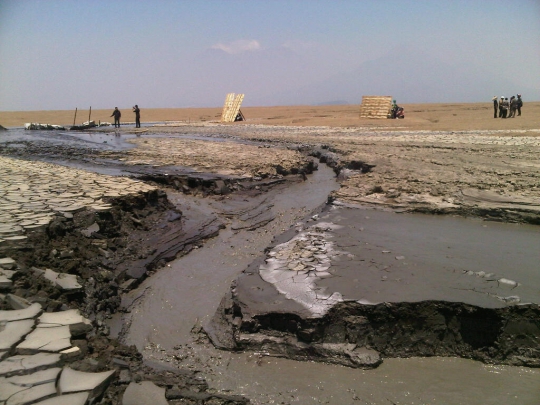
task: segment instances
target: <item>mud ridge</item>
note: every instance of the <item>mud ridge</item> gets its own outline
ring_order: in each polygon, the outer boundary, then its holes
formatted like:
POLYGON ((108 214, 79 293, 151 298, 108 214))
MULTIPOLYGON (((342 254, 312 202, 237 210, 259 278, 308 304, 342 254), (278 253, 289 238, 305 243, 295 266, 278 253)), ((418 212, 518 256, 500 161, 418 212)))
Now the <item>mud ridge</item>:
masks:
POLYGON ((482 308, 461 303, 430 301, 411 303, 386 303, 374 305, 364 305, 357 302, 344 302, 336 305, 322 318, 306 318, 290 313, 267 313, 245 317, 242 312, 243 305, 232 293, 224 298, 210 325, 205 328, 215 346, 229 350, 249 350, 290 359, 329 362, 352 367, 369 368, 379 365, 384 357, 447 356, 467 358, 493 364, 504 364, 517 366, 540 367, 540 350, 537 345, 540 338, 540 307, 532 304, 493 309, 482 308))

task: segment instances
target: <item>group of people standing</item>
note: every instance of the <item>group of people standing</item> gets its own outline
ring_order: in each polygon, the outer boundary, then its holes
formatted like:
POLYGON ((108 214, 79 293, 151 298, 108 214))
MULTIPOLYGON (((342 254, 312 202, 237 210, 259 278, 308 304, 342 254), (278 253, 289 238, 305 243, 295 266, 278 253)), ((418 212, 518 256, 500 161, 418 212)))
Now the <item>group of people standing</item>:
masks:
POLYGON ((516 110, 519 117, 521 114, 521 109, 523 105, 521 94, 517 94, 517 97, 512 95, 509 101, 507 97, 501 96, 499 101, 496 95, 493 98, 494 114, 494 118, 512 118, 516 116, 516 110))
MULTIPOLYGON (((114 117, 114 124, 115 128, 120 128, 120 123, 121 113, 117 106, 115 108, 111 116, 112 117, 114 117)), ((135 118, 136 128, 140 128, 140 110, 137 104, 133 107, 133 111, 135 114, 135 118)))

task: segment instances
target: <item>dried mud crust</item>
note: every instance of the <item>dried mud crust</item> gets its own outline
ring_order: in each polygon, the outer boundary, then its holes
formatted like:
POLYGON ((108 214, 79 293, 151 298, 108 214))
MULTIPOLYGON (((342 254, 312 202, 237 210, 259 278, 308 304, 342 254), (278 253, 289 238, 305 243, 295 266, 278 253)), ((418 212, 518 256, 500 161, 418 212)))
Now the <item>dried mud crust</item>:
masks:
MULTIPOLYGON (((13 258, 24 268, 28 269, 15 283, 15 293, 20 296, 34 299, 38 296, 54 297, 61 304, 75 304, 87 315, 103 312, 110 313, 114 312, 119 303, 120 285, 130 278, 127 274, 128 264, 139 263, 141 259, 148 258, 157 249, 147 243, 147 235, 151 229, 180 227, 181 213, 167 201, 166 194, 158 189, 144 194, 134 195, 107 200, 113 205, 112 209, 105 211, 96 211, 92 209, 84 209, 70 216, 56 215, 49 225, 42 230, 28 233, 28 237, 25 247, 17 249, 7 246, 2 249, 2 254, 13 258), (29 270, 34 267, 39 269, 50 268, 61 273, 73 274, 79 277, 84 288, 84 294, 74 293, 63 294, 51 287, 47 288, 46 283, 38 284, 29 270), (168 222, 173 217, 178 223, 168 222)), ((157 265, 150 262, 145 270, 150 270, 157 265)), ((45 298, 46 307, 54 305, 45 298)))
MULTIPOLYGON (((172 404, 246 404, 250 401, 240 396, 216 394, 208 391, 208 384, 192 370, 170 369, 159 369, 146 365, 135 346, 127 346, 110 337, 105 320, 118 310, 122 292, 135 287, 142 280, 169 260, 187 252, 204 238, 214 234, 220 228, 210 225, 211 231, 185 237, 182 228, 182 212, 169 202, 165 193, 158 189, 149 192, 108 199, 112 207, 109 211, 82 210, 71 215, 56 215, 48 227, 28 233, 27 241, 24 246, 2 245, 0 255, 13 258, 17 262, 18 270, 13 277, 12 294, 32 302, 40 303, 46 312, 54 312, 77 307, 92 323, 92 331, 71 340, 72 344, 80 348, 78 359, 66 361, 66 365, 76 370, 88 372, 98 372, 116 369, 116 378, 106 391, 99 403, 114 405, 122 403, 122 396, 130 382, 151 381, 165 389, 166 398, 172 404), (39 269, 49 268, 59 273, 76 275, 82 289, 64 290, 52 285, 48 280, 37 276, 39 269)), ((1 300, 0 309, 11 310, 6 301, 1 300)))
POLYGON ((19 142, 16 147, 1 146, 0 151, 15 156, 40 156, 51 159, 73 159, 82 161, 115 162, 133 170, 150 165, 164 168, 174 163, 236 176, 276 177, 280 175, 309 173, 309 160, 306 155, 316 156, 334 168, 341 187, 331 197, 346 203, 392 208, 402 211, 473 216, 498 221, 540 224, 540 144, 539 130, 417 131, 388 129, 384 127, 346 128, 312 127, 287 127, 256 125, 236 126, 209 124, 204 126, 187 126, 149 129, 144 136, 135 140, 138 148, 122 152, 72 148, 64 145, 51 146, 19 142), (210 138, 209 141, 170 138, 184 135, 210 138))

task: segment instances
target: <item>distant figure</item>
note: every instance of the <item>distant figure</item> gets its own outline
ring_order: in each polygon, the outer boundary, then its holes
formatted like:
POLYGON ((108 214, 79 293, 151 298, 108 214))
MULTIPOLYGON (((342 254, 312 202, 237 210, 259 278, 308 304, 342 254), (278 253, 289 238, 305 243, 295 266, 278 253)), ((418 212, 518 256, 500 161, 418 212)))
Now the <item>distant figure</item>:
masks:
POLYGON ((398 108, 399 108, 396 102, 396 100, 393 100, 392 103, 391 110, 391 114, 393 119, 396 119, 397 115, 398 108))
POLYGON ((521 116, 521 107, 523 106, 523 102, 521 96, 521 94, 518 94, 517 97, 517 108, 518 116, 521 116))
POLYGON ((497 118, 498 116, 498 108, 499 110, 498 104, 498 100, 497 96, 494 96, 492 100, 493 102, 494 114, 494 118, 497 118))
POLYGON ((115 128, 120 128, 120 121, 121 113, 118 108, 116 106, 111 116, 112 117, 114 117, 114 124, 115 128))
POLYGON ((517 100, 515 96, 512 96, 510 99, 510 103, 509 118, 514 118, 516 113, 517 107, 517 100))
POLYGON ((509 107, 509 103, 508 98, 505 97, 502 103, 502 118, 507 118, 508 114, 509 107))
POLYGON ((136 128, 140 128, 140 110, 137 104, 133 108, 133 112, 135 113, 136 127, 136 128))
POLYGON ((501 96, 499 102, 499 118, 502 118, 503 112, 503 108, 504 96, 501 96))

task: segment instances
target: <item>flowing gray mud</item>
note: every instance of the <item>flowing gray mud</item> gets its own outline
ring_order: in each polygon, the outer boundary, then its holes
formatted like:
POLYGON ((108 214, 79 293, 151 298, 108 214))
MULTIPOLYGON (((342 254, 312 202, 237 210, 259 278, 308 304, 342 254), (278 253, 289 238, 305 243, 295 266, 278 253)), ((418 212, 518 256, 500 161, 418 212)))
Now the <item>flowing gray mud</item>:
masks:
POLYGON ((236 276, 264 251, 275 235, 282 233, 295 223, 324 203, 328 194, 337 187, 330 169, 322 167, 305 181, 288 187, 279 187, 271 192, 248 199, 237 201, 226 199, 218 201, 191 198, 182 194, 170 195, 169 199, 179 207, 183 207, 186 217, 210 216, 219 214, 230 218, 226 228, 217 236, 189 254, 172 262, 143 283, 138 289, 131 292, 124 300, 124 304, 130 312, 128 317, 130 326, 125 338, 130 344, 136 344, 140 350, 148 343, 155 343, 167 348, 189 341, 191 329, 197 324, 201 325, 211 317, 236 276))
MULTIPOLYGON (((187 215, 224 215, 230 220, 217 237, 153 275, 124 299, 123 340, 128 344, 135 344, 149 363, 191 368, 200 371, 213 389, 245 395, 255 404, 286 403, 318 404, 387 403, 495 404, 499 402, 533 404, 539 400, 540 370, 506 365, 488 365, 466 359, 434 357, 430 358, 387 359, 375 370, 362 370, 322 363, 302 362, 267 356, 273 353, 263 345, 245 353, 217 351, 201 333, 201 326, 206 325, 233 281, 246 268, 257 268, 265 257, 264 249, 290 240, 302 226, 323 222, 331 222, 348 229, 334 236, 339 260, 332 260, 333 276, 321 278, 317 283, 326 298, 337 293, 340 299, 361 301, 365 303, 398 302, 413 292, 412 302, 431 298, 444 299, 450 297, 457 285, 459 299, 493 307, 505 307, 504 297, 519 293, 524 301, 538 289, 536 250, 538 232, 535 227, 488 223, 480 221, 342 208, 320 213, 302 225, 301 219, 325 202, 327 194, 337 186, 329 169, 322 167, 305 182, 266 193, 248 201, 229 201, 193 200, 181 194, 169 197, 187 215), (487 267, 495 279, 517 280, 519 286, 491 282, 478 273, 487 267), (459 291, 461 278, 468 287, 472 281, 488 291, 459 291), (363 286, 356 264, 372 274, 363 286), (403 276, 403 271, 411 269, 416 275, 403 276), (262 222, 253 228, 254 218, 262 218, 262 222), (283 234, 282 238, 272 243, 273 235, 283 234), (441 292, 433 286, 441 282, 441 292)), ((247 291, 267 314, 282 306, 283 314, 294 310, 309 316, 304 306, 293 299, 284 299, 279 290, 248 270, 234 284, 237 295, 247 291)), ((120 320, 116 319, 116 331, 120 330, 120 320)))

